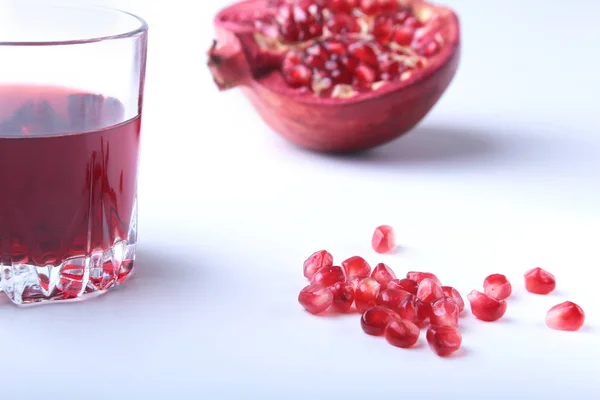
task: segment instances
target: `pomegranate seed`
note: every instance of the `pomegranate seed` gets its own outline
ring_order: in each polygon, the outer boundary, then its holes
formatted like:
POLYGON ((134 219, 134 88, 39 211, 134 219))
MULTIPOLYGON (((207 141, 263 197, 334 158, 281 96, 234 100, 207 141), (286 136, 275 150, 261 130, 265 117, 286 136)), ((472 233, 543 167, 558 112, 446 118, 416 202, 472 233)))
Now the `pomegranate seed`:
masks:
POLYGON ((577 331, 583 326, 585 318, 584 312, 580 306, 570 301, 567 301, 560 304, 553 306, 547 313, 545 321, 547 326, 552 329, 567 331, 577 331))
POLYGON ((427 331, 426 336, 427 341, 431 349, 437 354, 442 357, 448 356, 457 351, 460 347, 462 343, 462 336, 458 328, 454 326, 441 326, 431 325, 427 331))
POLYGON ((319 284, 311 284, 301 290, 298 297, 298 301, 307 312, 317 315, 328 309, 333 304, 333 292, 328 288, 319 284))
POLYGON ((333 266, 333 257, 330 253, 325 250, 321 250, 312 254, 304 263, 304 276, 308 279, 312 279, 318 270, 324 267, 329 267, 333 266))
POLYGON ((413 16, 408 16, 404 22, 404 25, 408 27, 416 29, 421 27, 424 25, 423 24, 420 20, 413 16))
POLYGON ((346 276, 349 278, 356 276, 369 276, 371 272, 371 268, 367 261, 363 258, 359 256, 353 256, 342 262, 342 265, 346 273, 346 276))
POLYGON ((377 305, 377 300, 380 290, 380 285, 374 279, 370 278, 365 278, 359 282, 357 287, 355 291, 355 304, 356 308, 359 312, 364 313, 368 309, 377 305))
POLYGON ((347 281, 352 287, 355 292, 356 292, 357 289, 360 282, 364 279, 368 277, 369 276, 355 276, 348 279, 347 280, 347 281))
POLYGON ((355 296, 354 289, 351 283, 347 282, 338 282, 330 288, 333 293, 333 307, 336 311, 344 313, 349 311, 352 306, 354 302, 355 296))
POLYGON ((511 295, 512 291, 512 287, 505 275, 499 274, 492 274, 485 278, 483 286, 485 294, 494 297, 499 300, 503 300, 507 298, 511 295))
POLYGON ((311 70, 307 67, 303 65, 297 65, 287 72, 285 76, 287 82, 291 87, 296 88, 305 87, 310 85, 312 78, 312 74, 311 70))
POLYGON ((332 286, 338 282, 342 282, 346 279, 344 271, 341 267, 337 266, 331 266, 329 267, 324 267, 318 270, 315 274, 311 280, 311 284, 320 284, 328 287, 332 286))
POLYGON ((338 14, 333 16, 334 17, 327 22, 327 27, 330 32, 334 34, 356 33, 360 32, 361 28, 359 23, 358 23, 357 19, 347 14, 338 14))
POLYGON ((378 42, 382 44, 387 44, 391 41, 394 27, 394 21, 387 16, 379 16, 374 22, 372 31, 373 35, 378 42))
POLYGON ((550 273, 538 267, 530 270, 525 273, 525 284, 526 290, 532 293, 537 294, 548 294, 555 289, 556 285, 555 277, 550 273))
POLYGON ((368 15, 374 15, 380 12, 379 1, 377 0, 361 0, 360 3, 360 7, 361 11, 368 15))
POLYGON ((389 282, 387 288, 390 289, 398 289, 407 291, 411 294, 416 295, 418 290, 418 284, 415 280, 404 278, 406 279, 394 279, 389 282))
POLYGON ((411 279, 415 281, 420 284, 424 279, 429 279, 434 281, 437 285, 442 286, 442 285, 441 281, 437 278, 437 276, 432 273, 426 272, 418 272, 412 271, 407 273, 406 277, 407 279, 411 279))
POLYGON ((445 295, 446 296, 451 298, 455 301, 459 308, 459 312, 461 312, 464 310, 465 304, 463 299, 459 292, 454 288, 449 286, 443 286, 442 289, 445 295))
POLYGON ((470 303, 472 314, 478 319, 488 322, 492 322, 501 318, 505 313, 507 309, 507 304, 505 300, 499 300, 490 296, 475 290, 474 289, 467 297, 470 303))
POLYGON ((371 277, 377 281, 382 287, 386 287, 392 279, 396 279, 396 276, 394 272, 390 267, 383 263, 378 263, 371 273, 371 277))
POLYGON ((412 42, 415 33, 414 29, 410 27, 405 26, 403 27, 398 27, 393 34, 393 41, 402 46, 409 46, 412 42))
POLYGON ((327 52, 331 54, 332 55, 343 55, 346 53, 347 49, 345 45, 341 41, 333 40, 328 40, 324 42, 323 41, 323 46, 327 52))
POLYGON ((286 53, 285 57, 282 63, 282 70, 284 71, 288 71, 292 69, 294 67, 301 64, 302 63, 302 59, 300 55, 296 52, 294 51, 288 51, 290 52, 286 53))
MULTIPOLYGON (((375 251, 382 254, 388 253, 396 247, 394 230, 391 226, 383 225, 376 228, 372 238, 372 246, 375 251)), ((364 66, 357 67, 356 73, 361 83, 373 83, 376 79, 376 72, 371 68, 364 66)))
POLYGON ((377 298, 377 304, 388 308, 393 310, 397 309, 404 298, 411 294, 403 290, 386 289, 381 291, 380 292, 377 298))
MULTIPOLYGON (((357 67, 355 72, 356 76, 356 85, 359 86, 367 87, 373 83, 377 80, 377 73, 373 69, 365 65, 361 65, 357 67)), ((377 251, 380 252, 382 251, 377 251)))
POLYGON ((394 310, 399 314, 402 319, 411 321, 420 327, 425 327, 428 317, 428 310, 423 304, 416 296, 410 294, 401 301, 399 306, 394 310))
POLYGON ((402 348, 409 348, 417 343, 420 333, 419 327, 412 322, 407 320, 393 319, 388 324, 384 333, 386 339, 391 345, 402 348))
POLYGON ((441 325, 458 326, 459 308, 456 302, 450 297, 445 296, 433 302, 431 306, 430 319, 431 324, 440 326, 441 325))
POLYGON ((356 42, 349 46, 349 51, 351 55, 371 67, 376 68, 378 67, 378 63, 377 56, 373 48, 363 42, 356 42))
POLYGON ((393 311, 385 307, 379 306, 374 306, 364 312, 361 318, 361 326, 364 332, 370 335, 379 336, 383 335, 384 332, 389 323, 394 319, 401 319, 393 311))
POLYGON ((434 301, 442 297, 444 297, 444 293, 440 286, 432 279, 426 278, 421 281, 418 288, 417 292, 417 296, 427 307, 434 301))
POLYGON ((431 57, 437 54, 440 50, 440 45, 435 41, 430 41, 419 49, 418 53, 425 57, 431 57))
POLYGON ((330 75, 332 79, 335 84, 351 84, 354 79, 354 77, 350 71, 343 69, 336 69, 332 71, 330 75))
POLYGON ((358 0, 330 0, 328 6, 331 11, 335 13, 351 13, 358 5, 358 0))

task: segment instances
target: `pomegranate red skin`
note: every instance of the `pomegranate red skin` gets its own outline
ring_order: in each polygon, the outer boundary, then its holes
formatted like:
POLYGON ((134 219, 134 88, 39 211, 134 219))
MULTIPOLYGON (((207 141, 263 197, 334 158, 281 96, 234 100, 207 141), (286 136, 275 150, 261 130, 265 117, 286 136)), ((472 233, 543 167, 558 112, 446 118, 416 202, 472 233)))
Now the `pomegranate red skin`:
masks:
MULTIPOLYGON (((455 13, 448 8, 436 7, 446 13, 448 22, 444 32, 447 42, 437 56, 433 58, 427 67, 418 70, 410 78, 352 98, 322 98, 301 94, 288 87, 279 73, 272 73, 255 78, 248 63, 249 51, 241 52, 242 44, 249 42, 253 32, 236 27, 227 20, 226 16, 268 7, 268 0, 246 0, 226 8, 217 14, 214 21, 217 41, 221 46, 229 44, 225 56, 219 54, 218 66, 228 70, 228 75, 233 78, 219 84, 222 89, 240 85, 243 92, 261 117, 270 128, 294 144, 312 150, 329 153, 345 153, 366 150, 389 142, 409 132, 425 117, 442 96, 455 76, 460 61, 460 23, 455 13), (224 67, 221 60, 235 53, 235 68, 224 67)), ((425 2, 414 0, 416 7, 429 7, 425 2)), ((216 63, 211 55, 210 67, 216 63)))

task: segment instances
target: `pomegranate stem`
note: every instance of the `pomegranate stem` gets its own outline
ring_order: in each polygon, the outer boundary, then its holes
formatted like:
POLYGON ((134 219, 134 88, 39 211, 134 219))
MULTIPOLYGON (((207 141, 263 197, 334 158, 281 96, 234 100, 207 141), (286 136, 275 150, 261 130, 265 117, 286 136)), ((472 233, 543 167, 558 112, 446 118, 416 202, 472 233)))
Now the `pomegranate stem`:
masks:
POLYGON ((247 81, 249 74, 249 67, 245 56, 238 45, 232 44, 227 44, 220 47, 218 43, 215 39, 208 53, 208 66, 212 74, 214 82, 221 91, 229 89, 243 84, 247 81))

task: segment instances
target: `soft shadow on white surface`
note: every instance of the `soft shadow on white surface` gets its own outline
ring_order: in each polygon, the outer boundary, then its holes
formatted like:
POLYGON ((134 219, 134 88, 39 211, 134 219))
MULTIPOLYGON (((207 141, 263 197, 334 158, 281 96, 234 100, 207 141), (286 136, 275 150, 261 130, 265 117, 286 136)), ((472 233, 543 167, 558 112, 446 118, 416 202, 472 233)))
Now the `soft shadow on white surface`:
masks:
POLYGON ((479 128, 452 126, 421 125, 405 135, 387 144, 365 152, 338 156, 343 159, 353 160, 375 164, 411 164, 434 163, 463 163, 479 161, 483 158, 497 157, 508 151, 506 143, 502 142, 501 138, 482 132, 479 128))

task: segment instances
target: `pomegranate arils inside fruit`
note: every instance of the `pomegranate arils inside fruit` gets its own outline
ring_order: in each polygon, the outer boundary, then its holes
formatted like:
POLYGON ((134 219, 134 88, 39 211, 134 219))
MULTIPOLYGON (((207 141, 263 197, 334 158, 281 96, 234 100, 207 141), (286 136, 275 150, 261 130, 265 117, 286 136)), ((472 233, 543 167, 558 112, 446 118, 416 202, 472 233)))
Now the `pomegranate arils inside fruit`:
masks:
MULTIPOLYGON (((382 254, 391 252, 396 247, 394 230, 391 226, 383 225, 376 228, 372 238, 372 246, 375 251, 382 254)), ((358 77, 360 78, 361 74, 370 75, 373 77, 367 77, 361 78, 366 81, 370 79, 372 84, 376 76, 376 72, 371 68, 364 66, 360 66, 356 71, 358 77)))
POLYGON ((550 273, 538 267, 530 270, 525 273, 525 284, 526 290, 532 293, 537 294, 548 294, 555 289, 556 285, 555 277, 550 273))
POLYGON ((402 319, 408 320, 413 322, 420 327, 424 327, 427 320, 429 316, 429 312, 427 308, 416 296, 412 295, 408 295, 402 300, 400 304, 395 311, 399 314, 402 319))
POLYGON ((406 277, 407 279, 411 279, 415 281, 420 284, 424 279, 429 279, 434 281, 437 285, 442 286, 442 285, 441 281, 437 278, 437 276, 432 273, 426 272, 420 272, 412 271, 407 273, 406 277))
POLYGON ((356 18, 347 14, 339 14, 332 16, 334 17, 327 22, 327 27, 329 31, 334 34, 356 33, 361 31, 361 27, 356 18))
POLYGON ((404 298, 411 294, 407 292, 402 290, 387 289, 380 291, 380 292, 377 298, 377 305, 384 306, 390 309, 395 310, 398 308, 404 298))
POLYGON ((460 311, 458 306, 454 300, 450 297, 445 296, 431 303, 430 320, 430 324, 439 326, 443 325, 454 326, 458 326, 458 319, 460 311))
POLYGON ((390 267, 383 263, 378 263, 371 273, 371 277, 377 281, 382 287, 387 288, 387 286, 391 280, 396 279, 396 276, 394 272, 390 267))
POLYGON ((324 152, 343 152, 365 150, 390 141, 414 128, 429 112, 449 86, 457 71, 460 54, 460 24, 455 13, 446 7, 433 5, 425 1, 405 0, 244 0, 220 10, 214 21, 218 38, 208 52, 208 66, 220 91, 241 86, 261 117, 272 129, 297 145, 324 152), (311 52, 313 46, 322 47, 323 56, 311 52), (339 46, 323 46, 328 41, 337 42, 339 46), (300 57, 285 55, 291 52, 300 57), (400 114, 389 110, 403 110, 400 114))
POLYGON ((444 297, 444 293, 440 285, 433 280, 428 278, 421 280, 417 292, 417 297, 426 305, 424 306, 429 306, 432 302, 442 297, 444 297))
POLYGON ((442 289, 445 295, 446 296, 452 298, 458 306, 459 308, 459 312, 461 312, 464 310, 465 304, 463 299, 459 292, 455 288, 448 286, 442 286, 442 289))
POLYGON ((371 272, 371 268, 365 259, 359 256, 353 256, 342 262, 342 266, 346 272, 346 276, 349 278, 356 276, 369 276, 371 272))
POLYGON ((336 311, 341 312, 345 312, 349 311, 352 306, 354 302, 355 295, 354 289, 351 283, 345 282, 339 282, 330 287, 330 288, 333 293, 333 307, 336 311))
POLYGON ((454 326, 447 326, 445 325, 441 326, 431 325, 428 329, 426 335, 427 342, 432 350, 438 355, 443 357, 448 356, 459 350, 462 343, 462 336, 458 328, 454 326))
POLYGON ((409 348, 417 343, 420 333, 419 327, 412 322, 407 320, 393 319, 388 324, 384 333, 386 339, 391 345, 402 348, 409 348))
POLYGON ((388 324, 394 319, 399 319, 399 317, 391 310, 385 307, 379 306, 375 306, 366 310, 361 317, 361 326, 364 332, 370 335, 378 336, 382 336, 388 324))
POLYGON ((585 319, 585 314, 581 307, 571 301, 567 301, 560 304, 553 306, 547 313, 545 321, 547 326, 552 329, 567 331, 577 331, 583 326, 585 319))
POLYGON ((415 281, 411 279, 406 278, 402 279, 394 279, 389 282, 387 288, 390 289, 405 290, 411 294, 416 295, 417 293, 419 284, 415 281))
POLYGON ((507 309, 507 304, 505 300, 500 300, 480 292, 473 290, 467 297, 470 303, 472 313, 477 319, 488 322, 492 322, 498 320, 503 317, 507 309))
POLYGON ((330 253, 325 250, 321 250, 312 254, 304 263, 304 276, 308 279, 312 279, 316 272, 320 269, 324 267, 329 267, 333 266, 333 257, 330 253))
POLYGON ((485 278, 483 286, 484 290, 484 293, 497 299, 502 300, 506 299, 511 295, 512 291, 512 287, 505 275, 499 274, 492 274, 485 278))
POLYGON ((355 291, 355 305, 357 310, 362 313, 368 309, 377 305, 377 299, 379 295, 380 291, 380 284, 372 278, 365 278, 359 282, 357 287, 355 291))
POLYGON ((320 284, 328 287, 333 285, 339 282, 345 281, 346 277, 344 271, 341 267, 337 266, 331 266, 329 267, 324 267, 318 270, 315 274, 311 280, 311 284, 320 284))
POLYGON ((334 295, 330 289, 320 284, 311 284, 301 290, 298 297, 298 301, 305 310, 312 314, 319 314, 327 310, 332 304, 334 295))

